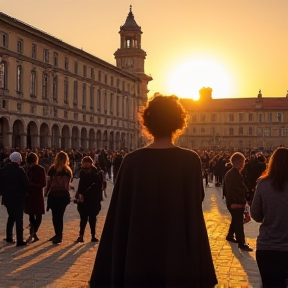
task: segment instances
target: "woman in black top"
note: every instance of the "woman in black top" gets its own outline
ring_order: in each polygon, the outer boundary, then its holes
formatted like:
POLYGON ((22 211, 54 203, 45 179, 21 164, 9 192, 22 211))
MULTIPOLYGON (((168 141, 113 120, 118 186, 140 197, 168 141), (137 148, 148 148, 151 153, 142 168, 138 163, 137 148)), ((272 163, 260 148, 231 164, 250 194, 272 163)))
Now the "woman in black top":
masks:
POLYGON ((96 217, 101 210, 102 192, 102 175, 98 169, 93 165, 93 161, 90 156, 86 156, 82 159, 80 175, 80 179, 78 189, 77 209, 80 215, 80 227, 79 236, 75 242, 84 242, 83 238, 86 225, 89 220, 91 235, 91 242, 98 242, 99 240, 95 237, 96 231, 96 217))
POLYGON ((63 219, 66 206, 70 203, 69 184, 72 178, 72 171, 69 165, 69 159, 68 155, 63 151, 59 151, 61 152, 57 153, 53 163, 48 170, 48 174, 49 178, 47 188, 48 193, 47 206, 47 212, 50 208, 52 212, 52 218, 55 234, 50 240, 54 244, 58 244, 62 242, 63 228, 63 219))

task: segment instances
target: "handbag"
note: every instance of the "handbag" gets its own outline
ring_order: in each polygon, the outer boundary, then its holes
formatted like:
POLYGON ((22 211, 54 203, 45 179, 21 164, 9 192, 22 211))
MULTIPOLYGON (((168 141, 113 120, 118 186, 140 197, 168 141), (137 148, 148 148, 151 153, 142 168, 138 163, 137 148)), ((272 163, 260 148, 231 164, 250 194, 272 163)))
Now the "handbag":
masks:
MULTIPOLYGON (((82 203, 84 202, 84 198, 82 197, 79 197, 79 194, 78 189, 75 194, 74 204, 75 203, 82 203)), ((92 188, 93 185, 94 187, 95 183, 93 183, 81 194, 84 196, 85 193, 92 188)))
POLYGON ((246 203, 244 210, 243 219, 243 223, 245 224, 251 221, 250 206, 247 204, 246 203))

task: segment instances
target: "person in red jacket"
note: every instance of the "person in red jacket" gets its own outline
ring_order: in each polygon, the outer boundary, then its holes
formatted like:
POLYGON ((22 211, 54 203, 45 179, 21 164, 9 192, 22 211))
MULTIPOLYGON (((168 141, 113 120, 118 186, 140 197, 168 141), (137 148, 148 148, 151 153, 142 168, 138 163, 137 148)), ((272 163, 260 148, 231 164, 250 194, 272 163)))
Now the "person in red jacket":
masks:
POLYGON ((24 213, 29 214, 30 230, 30 235, 26 241, 28 242, 35 241, 39 240, 37 233, 42 221, 42 215, 45 214, 45 209, 43 189, 46 185, 46 175, 44 167, 38 165, 39 158, 35 153, 31 152, 26 158, 26 165, 25 169, 29 180, 29 184, 27 196, 25 200, 25 206, 24 213))

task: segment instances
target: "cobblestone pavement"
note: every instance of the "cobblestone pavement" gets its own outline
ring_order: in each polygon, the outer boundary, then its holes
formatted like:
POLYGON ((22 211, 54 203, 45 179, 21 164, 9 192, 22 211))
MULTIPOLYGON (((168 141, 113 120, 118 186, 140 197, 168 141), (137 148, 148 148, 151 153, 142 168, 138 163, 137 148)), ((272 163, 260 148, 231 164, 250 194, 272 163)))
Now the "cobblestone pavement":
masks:
MULTIPOLYGON (((87 225, 83 243, 75 243, 79 230, 79 216, 75 204, 71 203, 67 207, 64 218, 64 225, 63 242, 59 245, 53 245, 48 240, 54 233, 51 218, 51 211, 45 214, 38 234, 40 241, 33 243, 26 247, 16 247, 8 244, 4 241, 7 216, 5 206, 0 206, 0 288, 43 288, 76 288, 87 287, 97 251, 98 245, 90 242, 89 226, 87 225)), ((240 252, 236 244, 227 242, 225 239, 230 221, 230 215, 221 197, 222 189, 211 184, 205 191, 206 195, 203 207, 204 214, 208 231, 213 258, 219 283, 217 288, 261 288, 261 281, 255 258, 255 252, 240 252)), ((108 196, 102 203, 102 209, 97 219, 97 237, 100 238, 112 191, 113 185, 109 181, 107 189, 108 196)), ((252 221, 244 226, 247 240, 251 247, 255 249, 255 243, 258 232, 259 224, 252 221)), ((24 227, 28 226, 28 215, 24 217, 24 227)), ((28 238, 28 229, 24 230, 24 236, 28 238)))

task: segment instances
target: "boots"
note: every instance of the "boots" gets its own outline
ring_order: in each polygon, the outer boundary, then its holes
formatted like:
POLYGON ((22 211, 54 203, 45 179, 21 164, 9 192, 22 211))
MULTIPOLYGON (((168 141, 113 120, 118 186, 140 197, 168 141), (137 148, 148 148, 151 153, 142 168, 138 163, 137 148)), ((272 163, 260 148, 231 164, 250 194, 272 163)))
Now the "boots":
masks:
POLYGON ((77 238, 76 242, 81 243, 83 243, 84 242, 83 235, 81 235, 77 238))

